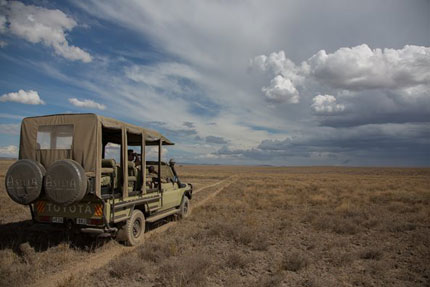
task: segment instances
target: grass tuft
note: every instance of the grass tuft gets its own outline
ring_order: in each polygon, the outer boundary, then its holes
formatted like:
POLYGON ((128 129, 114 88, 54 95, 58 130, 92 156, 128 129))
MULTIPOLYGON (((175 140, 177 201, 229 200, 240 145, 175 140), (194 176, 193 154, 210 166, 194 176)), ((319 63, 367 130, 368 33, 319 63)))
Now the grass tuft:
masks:
POLYGON ((297 272, 304 268, 308 265, 308 259, 304 253, 304 252, 295 251, 293 252, 289 252, 285 253, 283 259, 281 263, 281 268, 288 271, 297 272))

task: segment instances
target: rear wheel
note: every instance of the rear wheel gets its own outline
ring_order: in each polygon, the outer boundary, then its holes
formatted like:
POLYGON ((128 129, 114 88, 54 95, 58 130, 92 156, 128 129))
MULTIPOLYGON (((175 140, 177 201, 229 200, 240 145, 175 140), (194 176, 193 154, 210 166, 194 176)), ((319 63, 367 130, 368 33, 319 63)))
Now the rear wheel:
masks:
POLYGON ((181 203, 180 207, 179 216, 182 218, 187 218, 185 217, 189 216, 191 210, 190 209, 190 205, 189 200, 187 196, 184 196, 181 203))
POLYGON ((125 225, 120 229, 118 236, 118 241, 124 241, 125 244, 129 246, 133 246, 139 243, 145 231, 145 218, 142 212, 136 209, 132 213, 131 217, 127 221, 125 225))

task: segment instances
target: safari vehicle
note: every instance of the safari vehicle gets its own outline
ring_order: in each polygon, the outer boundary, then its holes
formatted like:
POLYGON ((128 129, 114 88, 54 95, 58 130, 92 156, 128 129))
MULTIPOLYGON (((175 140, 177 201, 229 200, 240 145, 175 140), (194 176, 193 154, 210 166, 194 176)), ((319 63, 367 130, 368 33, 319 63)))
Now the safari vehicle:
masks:
POLYGON ((174 214, 185 217, 189 214, 189 201, 192 197, 192 185, 181 183, 176 173, 173 160, 167 163, 161 161, 162 146, 174 144, 158 132, 94 114, 57 114, 23 119, 21 127, 19 158, 8 170, 5 180, 7 193, 17 203, 29 206, 34 222, 64 227, 75 231, 115 236, 118 240, 134 246, 145 231, 145 222, 153 222, 174 214), (158 161, 145 161, 145 146, 158 148, 158 161), (117 160, 108 157, 108 150, 114 143, 119 155, 117 160), (130 146, 141 150, 141 154, 129 153, 130 146))

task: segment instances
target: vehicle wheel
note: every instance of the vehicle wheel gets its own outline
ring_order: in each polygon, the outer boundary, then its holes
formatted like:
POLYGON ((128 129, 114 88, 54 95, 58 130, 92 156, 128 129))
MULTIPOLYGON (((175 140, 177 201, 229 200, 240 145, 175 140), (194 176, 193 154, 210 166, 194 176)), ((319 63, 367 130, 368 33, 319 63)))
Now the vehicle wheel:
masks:
POLYGON ((190 209, 190 205, 189 200, 187 196, 184 196, 180 206, 179 216, 182 218, 184 218, 188 217, 191 211, 190 209))
POLYGON ((127 220, 126 224, 122 227, 118 234, 118 241, 124 241, 125 245, 129 246, 133 246, 139 243, 140 240, 145 231, 145 218, 142 212, 136 209, 132 213, 131 217, 127 220))

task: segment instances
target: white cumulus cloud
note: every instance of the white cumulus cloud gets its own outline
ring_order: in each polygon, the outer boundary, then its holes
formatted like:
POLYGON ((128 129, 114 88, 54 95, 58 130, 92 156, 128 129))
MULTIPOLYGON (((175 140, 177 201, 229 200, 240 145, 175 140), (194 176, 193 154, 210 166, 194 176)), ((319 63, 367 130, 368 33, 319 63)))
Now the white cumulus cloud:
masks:
POLYGON ((400 49, 371 49, 366 43, 358 46, 341 48, 332 53, 321 50, 298 65, 286 57, 284 51, 272 53, 268 56, 262 55, 256 57, 250 61, 251 67, 273 76, 269 87, 261 88, 267 99, 279 102, 287 101, 291 103, 298 103, 301 95, 298 91, 298 87, 304 89, 312 87, 314 89, 327 87, 339 91, 389 90, 396 91, 413 87, 421 86, 420 90, 425 89, 427 93, 430 92, 430 47, 407 45, 400 49))
POLYGON ((277 75, 276 77, 272 79, 268 87, 263 87, 262 90, 267 100, 271 102, 280 103, 286 101, 290 103, 299 103, 299 94, 293 83, 289 78, 285 78, 281 75, 277 75))
POLYGON ((278 52, 274 52, 268 55, 270 56, 261 55, 256 57, 250 61, 250 65, 258 68, 263 71, 269 71, 276 75, 282 75, 282 76, 290 79, 295 82, 299 82, 304 78, 299 74, 303 74, 303 67, 297 66, 294 62, 287 58, 284 51, 280 51, 278 52))
POLYGON ((409 87, 421 84, 430 84, 430 47, 407 45, 400 49, 372 49, 367 44, 364 44, 350 48, 341 48, 334 52, 328 54, 323 49, 306 61, 309 66, 311 74, 317 79, 335 88, 339 88, 352 90, 375 89, 393 89, 409 87))
POLYGON ((69 102, 75 106, 80 107, 89 108, 93 108, 101 110, 103 110, 107 107, 105 105, 98 103, 92 100, 86 99, 80 100, 76 98, 69 98, 69 102))
POLYGON ((334 96, 330 95, 318 95, 313 98, 313 102, 311 106, 315 113, 324 113, 328 114, 340 112, 344 111, 345 107, 344 105, 336 103, 336 99, 334 96))
MULTIPOLYGON (((91 55, 87 52, 78 47, 70 45, 66 38, 66 32, 71 30, 77 25, 76 21, 59 10, 53 10, 31 5, 25 5, 21 2, 13 1, 8 3, 7 7, 6 16, 9 23, 8 31, 13 34, 33 43, 40 43, 53 48, 56 54, 73 61, 78 60, 87 63, 92 61, 91 55)), ((2 29, 6 29, 5 26, 6 21, 0 19, 4 22, 2 29)))
POLYGON ((26 104, 36 105, 45 104, 45 102, 44 101, 40 99, 38 92, 33 90, 31 90, 25 91, 21 89, 17 92, 13 92, 5 94, 4 94, 0 97, 0 101, 3 102, 16 102, 26 104))
POLYGON ((270 85, 261 89, 267 101, 279 103, 285 102, 294 103, 299 103, 299 93, 296 87, 297 85, 301 85, 304 79, 302 69, 301 67, 297 66, 289 59, 285 55, 284 51, 272 52, 269 56, 261 55, 256 57, 250 61, 250 66, 271 74, 276 76, 270 81, 270 85))

